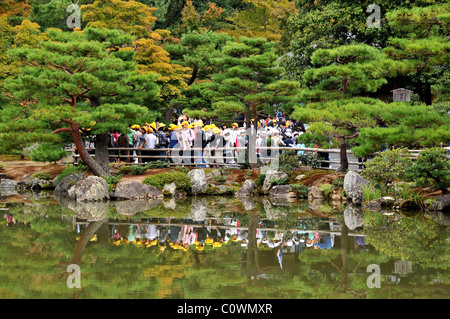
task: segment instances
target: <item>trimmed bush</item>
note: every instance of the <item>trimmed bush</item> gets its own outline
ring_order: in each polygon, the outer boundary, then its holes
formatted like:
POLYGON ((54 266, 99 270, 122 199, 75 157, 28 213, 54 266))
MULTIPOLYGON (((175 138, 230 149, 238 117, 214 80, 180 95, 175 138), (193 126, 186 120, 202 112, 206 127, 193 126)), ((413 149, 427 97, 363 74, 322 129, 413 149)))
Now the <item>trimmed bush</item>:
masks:
POLYGON ((51 174, 48 172, 39 172, 32 174, 31 179, 32 180, 36 178, 43 180, 50 180, 51 178, 51 174))
POLYGON ((177 190, 184 191, 189 193, 191 191, 191 187, 190 178, 185 173, 179 172, 166 172, 168 173, 163 173, 147 176, 143 181, 144 184, 151 185, 161 190, 165 184, 175 183, 177 190))

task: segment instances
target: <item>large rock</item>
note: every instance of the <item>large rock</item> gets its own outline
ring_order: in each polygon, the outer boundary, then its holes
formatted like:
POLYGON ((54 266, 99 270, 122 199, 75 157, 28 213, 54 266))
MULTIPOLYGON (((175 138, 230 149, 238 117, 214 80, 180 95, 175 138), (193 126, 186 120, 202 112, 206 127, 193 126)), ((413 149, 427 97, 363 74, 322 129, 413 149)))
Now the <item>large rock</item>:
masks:
POLYGON ((0 189, 2 189, 15 190, 19 182, 15 181, 16 180, 6 179, 1 179, 0 182, 0 189))
POLYGON ((267 170, 266 173, 265 179, 262 187, 262 191, 264 194, 268 194, 270 189, 275 182, 275 184, 277 183, 281 180, 287 180, 289 176, 285 172, 272 170, 267 170))
POLYGON ((107 200, 110 198, 108 185, 102 177, 91 176, 83 180, 79 181, 72 187, 68 190, 68 195, 71 200, 75 200, 80 202, 91 201, 102 201, 107 200))
POLYGON ((449 212, 450 210, 450 194, 445 194, 447 195, 442 195, 436 198, 434 202, 432 204, 430 208, 430 210, 436 211, 449 212))
POLYGON ((203 169, 193 169, 195 170, 191 170, 188 174, 189 179, 190 177, 191 187, 191 191, 193 195, 206 194, 208 190, 208 185, 206 177, 206 175, 203 169))
POLYGON ((253 180, 247 179, 240 188, 236 191, 235 196, 238 197, 250 197, 254 195, 256 195, 257 186, 255 182, 253 180))
POLYGON ((144 199, 163 198, 164 196, 160 190, 153 186, 134 181, 122 181, 124 182, 119 182, 116 186, 114 193, 114 197, 120 199, 144 199))
POLYGON ((72 174, 63 178, 57 183, 54 191, 54 195, 58 197, 64 197, 68 195, 68 193, 69 189, 73 187, 76 183, 84 179, 86 175, 82 174, 72 174))
POLYGON ((312 186, 308 188, 308 200, 310 201, 318 199, 323 199, 325 198, 324 193, 319 187, 315 186, 312 186))
POLYGON ((274 185, 270 191, 270 195, 271 197, 286 198, 295 198, 296 196, 295 192, 291 192, 290 189, 290 185, 274 185))
POLYGON ((363 188, 369 184, 369 181, 360 176, 357 172, 353 171, 349 171, 345 176, 344 181, 344 186, 343 186, 346 196, 351 199, 354 204, 360 205, 364 200, 364 195, 363 188))

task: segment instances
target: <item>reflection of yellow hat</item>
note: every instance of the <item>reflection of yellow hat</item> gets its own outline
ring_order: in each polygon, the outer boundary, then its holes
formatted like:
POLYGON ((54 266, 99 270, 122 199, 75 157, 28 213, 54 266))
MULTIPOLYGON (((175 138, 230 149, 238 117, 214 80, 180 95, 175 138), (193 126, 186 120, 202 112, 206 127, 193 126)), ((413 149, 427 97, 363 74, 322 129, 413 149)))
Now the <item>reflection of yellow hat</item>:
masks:
POLYGON ((205 244, 207 244, 212 245, 214 241, 214 240, 208 237, 205 239, 205 244))

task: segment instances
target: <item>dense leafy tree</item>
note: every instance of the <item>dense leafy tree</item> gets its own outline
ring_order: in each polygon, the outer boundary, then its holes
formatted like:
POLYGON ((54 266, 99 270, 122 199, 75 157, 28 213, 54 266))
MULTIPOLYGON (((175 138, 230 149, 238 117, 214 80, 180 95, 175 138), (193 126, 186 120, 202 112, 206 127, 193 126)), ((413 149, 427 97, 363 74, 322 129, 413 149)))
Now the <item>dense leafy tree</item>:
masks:
POLYGON ((258 38, 263 37, 270 41, 275 41, 279 50, 285 53, 289 44, 286 40, 287 22, 290 16, 296 14, 297 10, 294 1, 286 0, 279 1, 271 0, 244 0, 243 2, 247 4, 247 8, 236 12, 227 19, 231 24, 229 34, 238 38, 242 36, 258 38))
POLYGON ((86 29, 82 32, 63 32, 51 29, 48 34, 51 41, 41 42, 39 49, 21 48, 12 50, 11 54, 24 61, 27 65, 18 77, 7 81, 7 88, 20 100, 31 99, 40 103, 34 106, 29 121, 48 123, 47 127, 54 129, 53 133, 70 133, 80 155, 85 164, 98 176, 106 176, 105 163, 99 164, 86 152, 80 131, 81 128, 90 128, 94 134, 107 133, 112 130, 126 131, 127 127, 137 120, 141 120, 148 116, 146 108, 140 106, 145 98, 155 98, 158 92, 153 75, 137 75, 133 51, 127 48, 122 49, 123 44, 131 45, 133 38, 117 30, 86 29), (142 102, 138 106, 129 102, 142 102), (84 100, 91 102, 83 105, 84 100))

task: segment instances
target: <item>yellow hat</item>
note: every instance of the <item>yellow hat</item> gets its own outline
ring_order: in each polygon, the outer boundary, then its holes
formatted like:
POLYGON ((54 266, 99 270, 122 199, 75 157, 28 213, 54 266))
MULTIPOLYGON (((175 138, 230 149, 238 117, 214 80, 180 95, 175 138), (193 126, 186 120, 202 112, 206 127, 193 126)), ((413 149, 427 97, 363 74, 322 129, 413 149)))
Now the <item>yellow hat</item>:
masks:
POLYGON ((170 124, 169 126, 169 130, 171 131, 175 130, 178 126, 174 124, 170 124))
POLYGON ((167 126, 163 123, 159 123, 158 128, 164 127, 167 126))
POLYGON ((192 123, 187 126, 190 128, 194 128, 194 123, 192 123))
POLYGON ((153 131, 154 130, 150 127, 147 127, 146 129, 147 133, 152 133, 153 131))
POLYGON ((213 128, 218 127, 216 125, 212 123, 211 126, 213 128))
POLYGON ((218 128, 217 127, 213 128, 213 131, 211 131, 215 134, 217 134, 221 132, 222 131, 218 128))
POLYGON ((234 126, 238 127, 239 125, 236 123, 232 123, 232 126, 234 126))
POLYGON ((156 123, 154 122, 152 122, 149 126, 156 130, 156 123))
POLYGON ((211 126, 210 125, 206 125, 205 127, 204 125, 204 130, 207 131, 211 129, 211 126))
POLYGON ((188 125, 190 124, 186 121, 183 121, 180 126, 188 125))
POLYGON ((194 126, 197 127, 203 127, 203 125, 202 121, 199 121, 195 123, 194 126))

